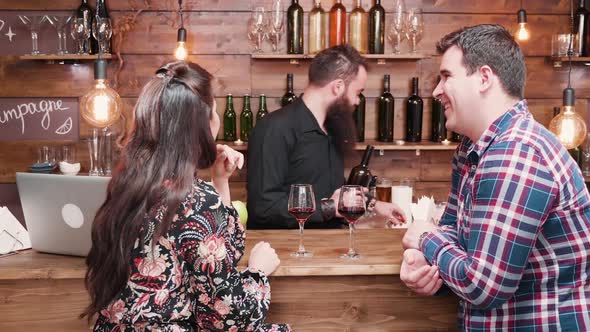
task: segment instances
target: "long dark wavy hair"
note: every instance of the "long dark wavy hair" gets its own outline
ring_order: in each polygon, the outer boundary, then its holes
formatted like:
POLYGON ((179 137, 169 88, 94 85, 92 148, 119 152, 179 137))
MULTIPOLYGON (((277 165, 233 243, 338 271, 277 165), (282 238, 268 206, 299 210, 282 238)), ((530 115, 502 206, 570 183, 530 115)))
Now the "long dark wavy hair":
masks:
POLYGON ((156 71, 156 76, 145 85, 135 105, 133 127, 125 137, 123 150, 108 187, 107 198, 97 213, 92 228, 92 247, 86 259, 87 268, 85 283, 92 302, 80 316, 90 319, 113 300, 125 288, 129 275, 132 249, 146 221, 146 214, 155 207, 163 205, 167 207, 167 213, 154 232, 153 240, 167 232, 173 215, 190 190, 198 169, 211 167, 216 157, 215 142, 209 126, 214 102, 211 86, 212 75, 197 64, 185 62, 174 62, 165 65, 156 71))

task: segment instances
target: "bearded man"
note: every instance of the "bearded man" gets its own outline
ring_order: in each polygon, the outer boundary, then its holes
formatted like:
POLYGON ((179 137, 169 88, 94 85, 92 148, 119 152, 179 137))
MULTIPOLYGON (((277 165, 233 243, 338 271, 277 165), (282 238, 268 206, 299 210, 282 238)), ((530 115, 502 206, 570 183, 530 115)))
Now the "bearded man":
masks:
MULTIPOLYGON (((364 90, 367 79, 367 65, 362 56, 351 46, 343 45, 326 49, 316 55, 310 66, 308 76, 309 82, 302 96, 292 103, 268 115, 257 123, 249 138, 248 155, 248 229, 261 229, 298 228, 298 223, 288 212, 288 198, 291 184, 312 184, 316 199, 316 212, 306 221, 306 228, 339 228, 343 226, 343 221, 335 208, 339 198, 340 187, 344 184, 344 159, 352 150, 355 134, 352 112, 359 101, 359 94, 364 90)), ((367 201, 367 206, 374 208, 376 213, 397 223, 402 218, 403 212, 391 203, 378 202, 370 197, 367 201)))

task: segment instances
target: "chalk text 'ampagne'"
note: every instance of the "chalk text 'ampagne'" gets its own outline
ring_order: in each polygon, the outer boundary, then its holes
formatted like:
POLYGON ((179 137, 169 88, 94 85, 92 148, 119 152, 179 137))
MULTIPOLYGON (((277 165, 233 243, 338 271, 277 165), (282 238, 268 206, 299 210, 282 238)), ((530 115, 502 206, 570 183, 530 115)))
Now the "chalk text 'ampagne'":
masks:
POLYGON ((14 108, 7 110, 0 111, 0 124, 5 124, 12 120, 20 120, 21 124, 21 134, 24 134, 25 130, 25 117, 32 116, 36 113, 43 113, 43 116, 41 120, 41 127, 46 130, 49 128, 51 121, 51 113, 54 111, 62 111, 70 109, 62 105, 62 100, 41 100, 37 103, 30 102, 18 105, 14 108))

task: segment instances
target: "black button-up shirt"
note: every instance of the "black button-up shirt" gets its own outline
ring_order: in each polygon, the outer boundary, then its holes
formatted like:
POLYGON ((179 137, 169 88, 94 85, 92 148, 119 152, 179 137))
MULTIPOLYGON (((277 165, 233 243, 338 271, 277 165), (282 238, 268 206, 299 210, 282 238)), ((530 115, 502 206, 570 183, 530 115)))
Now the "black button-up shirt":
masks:
POLYGON ((306 221, 306 227, 315 228, 332 228, 341 226, 341 220, 323 221, 320 210, 320 199, 330 197, 336 189, 344 184, 344 169, 343 158, 337 150, 333 138, 322 130, 314 116, 304 103, 300 97, 295 102, 281 109, 271 113, 257 123, 250 136, 248 146, 248 179, 247 183, 248 197, 248 229, 286 228, 298 228, 297 222, 288 212, 288 198, 291 184, 312 184, 316 201, 316 212, 306 221))

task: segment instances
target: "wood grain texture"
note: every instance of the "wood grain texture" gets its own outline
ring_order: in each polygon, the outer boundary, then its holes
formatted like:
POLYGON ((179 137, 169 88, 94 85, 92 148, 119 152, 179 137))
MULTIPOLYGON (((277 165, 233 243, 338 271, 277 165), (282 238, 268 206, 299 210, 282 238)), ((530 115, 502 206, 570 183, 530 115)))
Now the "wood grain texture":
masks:
MULTIPOLYGON (((481 13, 485 14, 492 13, 515 14, 520 7, 520 0, 506 0, 492 1, 454 0, 450 1, 438 0, 406 0, 407 7, 421 7, 425 12, 448 13, 481 13)), ((79 6, 79 0, 33 1, 5 0, 0 3, 0 10, 73 10, 79 6)), ((248 1, 236 0, 187 0, 182 3, 184 11, 249 11, 251 6, 248 1)), ((136 9, 143 9, 163 11, 175 11, 178 7, 178 2, 171 0, 152 1, 134 0, 108 1, 108 8, 112 11, 126 11, 136 9)), ((560 14, 569 14, 569 2, 565 0, 523 0, 523 6, 529 13, 560 14)), ((300 4, 306 12, 313 7, 313 0, 301 0, 300 4)), ((381 3, 387 11, 392 11, 394 3, 387 1, 381 3)), ((349 12, 353 6, 354 0, 344 0, 343 3, 349 12)), ((373 4, 364 0, 363 7, 367 10, 373 4)), ((256 3, 268 5, 271 0, 261 0, 256 3)), ((324 8, 329 10, 331 2, 323 3, 324 8)))

